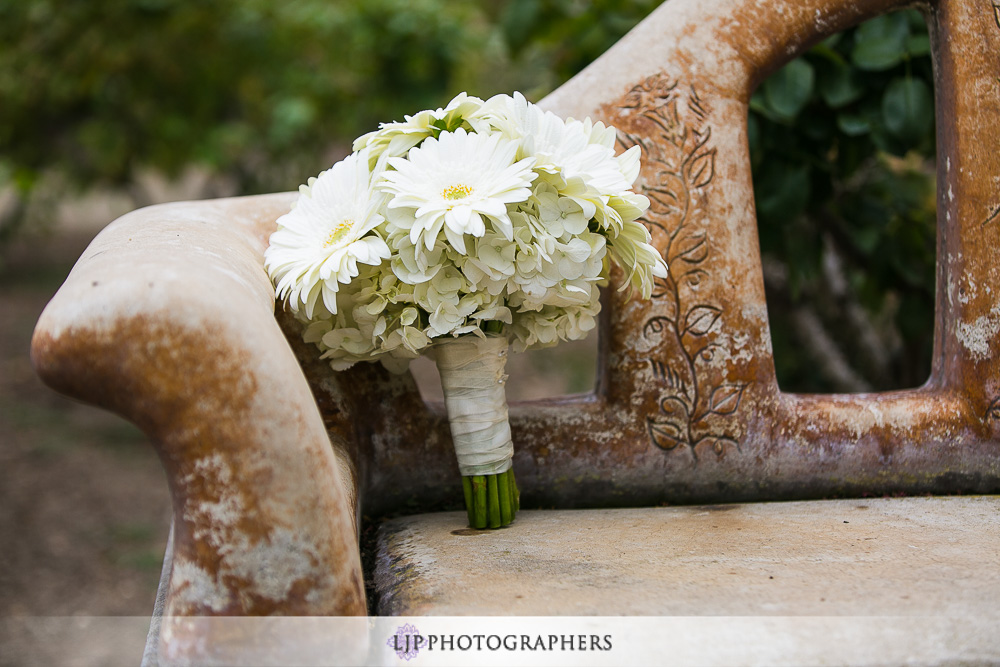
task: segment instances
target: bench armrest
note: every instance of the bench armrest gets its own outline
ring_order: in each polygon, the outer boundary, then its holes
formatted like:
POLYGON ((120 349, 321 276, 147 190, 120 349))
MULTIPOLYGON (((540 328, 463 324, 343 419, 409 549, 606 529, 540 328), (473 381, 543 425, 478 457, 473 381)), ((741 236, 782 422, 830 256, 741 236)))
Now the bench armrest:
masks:
POLYGON ((262 254, 276 218, 290 208, 293 193, 200 202, 187 202, 144 208, 118 219, 96 237, 41 316, 32 341, 32 359, 39 374, 49 385, 71 396, 114 411, 133 421, 151 438, 166 470, 175 509, 174 555, 167 615, 261 614, 322 615, 365 614, 365 606, 355 520, 355 484, 343 443, 331 443, 304 375, 275 319, 273 288, 263 268, 262 254))

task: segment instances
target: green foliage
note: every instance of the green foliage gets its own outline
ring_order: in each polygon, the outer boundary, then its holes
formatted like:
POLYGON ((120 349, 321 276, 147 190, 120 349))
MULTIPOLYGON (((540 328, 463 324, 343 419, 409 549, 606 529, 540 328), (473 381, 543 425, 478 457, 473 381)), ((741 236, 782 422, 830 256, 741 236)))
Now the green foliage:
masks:
POLYGON ((257 182, 255 174, 263 163, 315 162, 316 148, 344 142, 386 119, 439 102, 468 81, 469 67, 483 64, 482 47, 491 37, 479 5, 438 0, 300 0, 278 3, 261 0, 111 0, 83 2, 0 0, 0 152, 4 168, 28 180, 42 168, 57 165, 79 183, 125 182, 138 165, 153 165, 174 174, 192 160, 241 175, 244 189, 291 187, 296 183, 257 182))
MULTIPOLYGON (((28 194, 44 170, 59 169, 75 187, 128 182, 138 166, 153 166, 170 174, 195 161, 235 177, 242 193, 292 188, 323 160, 381 122, 440 105, 461 89, 483 96, 518 89, 537 99, 595 59, 658 5, 660 0, 503 0, 472 2, 441 0, 99 0, 0 0, 0 182, 28 194)), ((852 297, 861 303, 887 342, 897 333, 904 343, 892 347, 892 371, 868 378, 874 386, 916 384, 927 374, 934 279, 934 193, 927 161, 933 157, 933 82, 926 27, 916 10, 881 17, 825 40, 766 79, 751 99, 749 137, 762 251, 787 266, 787 294, 769 302, 781 386, 825 391, 831 388, 802 353, 782 311, 825 296, 821 261, 832 252, 841 260, 852 297)), ((855 368, 871 367, 852 352, 852 333, 839 324, 836 307, 823 314, 855 368)), ((0 219, 0 245, 12 229, 0 219)))
POLYGON ((504 40, 514 58, 521 63, 530 63, 547 75, 539 84, 539 90, 530 91, 537 94, 546 92, 571 77, 601 55, 663 1, 656 0, 507 0, 496 4, 499 8, 497 16, 504 40))
MULTIPOLYGON (((918 385, 928 376, 933 322, 935 205, 932 160, 934 153, 933 77, 926 26, 918 12, 911 10, 883 16, 827 39, 768 78, 752 97, 749 135, 762 252, 787 265, 790 291, 786 304, 768 294, 773 330, 788 329, 788 308, 806 301, 829 297, 821 260, 832 252, 839 260, 853 295, 864 306, 890 357, 890 368, 878 370, 864 363, 855 332, 845 325, 844 311, 828 301, 818 308, 849 361, 874 388, 918 385), (901 335, 902 345, 892 342, 901 335)), ((779 349, 775 355, 780 383, 803 390, 830 391, 830 385, 803 356, 779 349)), ((793 340, 793 333, 776 330, 775 339, 793 340)))

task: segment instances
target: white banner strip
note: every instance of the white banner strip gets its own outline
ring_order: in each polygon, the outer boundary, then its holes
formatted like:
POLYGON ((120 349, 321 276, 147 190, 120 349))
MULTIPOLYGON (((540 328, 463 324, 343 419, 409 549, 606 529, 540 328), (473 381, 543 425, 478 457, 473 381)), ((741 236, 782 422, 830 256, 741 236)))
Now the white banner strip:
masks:
MULTIPOLYGON (((1000 612, 989 615, 892 616, 622 617, 408 617, 312 618, 164 617, 159 649, 145 665, 358 665, 414 667, 460 665, 683 665, 705 666, 772 665, 879 665, 1000 664, 1000 612)), ((1 664, 136 665, 140 661, 147 617, 9 617, 0 619, 1 664)))

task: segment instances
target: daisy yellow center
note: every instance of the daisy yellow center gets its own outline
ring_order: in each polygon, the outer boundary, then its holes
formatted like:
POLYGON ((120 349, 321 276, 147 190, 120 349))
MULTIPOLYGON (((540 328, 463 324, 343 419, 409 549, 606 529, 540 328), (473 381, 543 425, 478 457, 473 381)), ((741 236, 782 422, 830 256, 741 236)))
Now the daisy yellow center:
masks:
POLYGON ((330 233, 324 245, 327 248, 341 243, 348 234, 354 225, 354 221, 350 219, 345 219, 335 226, 330 233))
POLYGON ((443 190, 442 195, 444 199, 453 201, 463 199, 469 196, 473 191, 472 187, 462 184, 454 185, 448 187, 443 190))

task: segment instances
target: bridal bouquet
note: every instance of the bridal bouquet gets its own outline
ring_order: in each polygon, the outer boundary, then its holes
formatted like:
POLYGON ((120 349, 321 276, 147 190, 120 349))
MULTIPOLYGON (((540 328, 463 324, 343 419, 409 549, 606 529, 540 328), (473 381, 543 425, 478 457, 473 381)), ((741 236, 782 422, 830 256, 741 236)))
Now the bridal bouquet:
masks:
POLYGON ((595 325, 600 308, 599 287, 607 282, 610 260, 624 269, 630 286, 649 299, 654 276, 666 277, 666 266, 639 219, 650 202, 630 189, 641 168, 639 146, 615 155, 616 130, 599 122, 564 120, 528 102, 521 94, 499 95, 485 101, 461 93, 444 108, 419 112, 356 139, 353 153, 303 185, 293 210, 279 219, 264 260, 278 295, 306 326, 304 335, 338 371, 361 361, 377 360, 401 373, 418 354, 431 354, 439 368, 471 526, 496 528, 511 522, 520 503, 511 465, 513 452, 504 393, 504 362, 509 347, 516 351, 583 338, 595 325))

